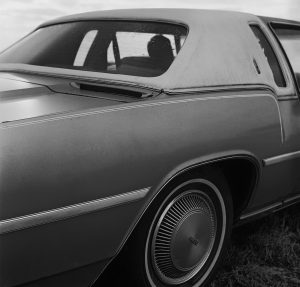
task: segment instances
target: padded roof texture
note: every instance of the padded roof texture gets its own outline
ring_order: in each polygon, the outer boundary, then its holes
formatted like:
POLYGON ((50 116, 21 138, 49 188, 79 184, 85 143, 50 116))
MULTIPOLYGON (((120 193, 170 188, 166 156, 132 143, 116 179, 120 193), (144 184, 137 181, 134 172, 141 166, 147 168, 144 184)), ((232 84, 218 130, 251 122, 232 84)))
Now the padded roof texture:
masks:
POLYGON ((147 78, 143 77, 113 74, 108 74, 97 72, 76 71, 41 67, 25 67, 39 72, 56 70, 56 74, 62 74, 88 77, 134 84, 160 89, 173 90, 219 86, 260 84, 275 85, 272 73, 256 39, 249 27, 249 23, 256 23, 264 27, 264 23, 259 17, 249 14, 237 12, 193 9, 129 9, 127 10, 116 10, 92 12, 67 16, 43 23, 40 27, 69 22, 91 20, 119 20, 142 21, 159 21, 175 23, 188 27, 188 36, 180 52, 168 70, 160 76, 147 78), (262 74, 258 74, 253 62, 254 58, 260 68, 262 74))

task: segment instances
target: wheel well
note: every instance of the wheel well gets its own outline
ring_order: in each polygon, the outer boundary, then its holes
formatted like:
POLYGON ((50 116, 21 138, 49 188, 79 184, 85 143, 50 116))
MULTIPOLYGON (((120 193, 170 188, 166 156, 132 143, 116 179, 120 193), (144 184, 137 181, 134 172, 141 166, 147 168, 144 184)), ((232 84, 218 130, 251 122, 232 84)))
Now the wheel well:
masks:
POLYGON ((233 159, 222 161, 216 164, 220 169, 226 180, 229 186, 232 196, 233 203, 234 209, 234 220, 238 219, 242 212, 247 206, 249 202, 251 196, 258 180, 259 174, 259 167, 252 161, 248 159, 242 158, 233 159))
MULTIPOLYGON (((233 216, 234 221, 238 220, 241 214, 246 208, 249 202, 258 181, 260 173, 260 167, 257 160, 248 156, 237 156, 235 157, 226 158, 210 162, 201 164, 190 167, 178 172, 167 184, 163 186, 162 191, 171 186, 175 186, 187 175, 200 173, 204 171, 208 173, 213 170, 219 172, 222 177, 223 175, 228 185, 232 196, 234 213, 233 216)), ((159 191, 153 202, 150 205, 152 206, 160 203, 160 197, 164 197, 162 193, 159 191)), ((145 212, 137 224, 134 229, 142 222, 144 217, 147 216, 148 206, 145 212)))
MULTIPOLYGON (((178 173, 162 188, 164 190, 172 185, 176 186, 181 179, 187 175, 192 174, 196 174, 202 172, 209 173, 210 169, 222 174, 219 174, 224 177, 227 182, 232 195, 234 211, 234 219, 237 220, 242 212, 247 206, 254 189, 258 180, 259 174, 259 164, 254 160, 249 157, 233 157, 190 167, 178 173)), ((144 219, 148 216, 149 206, 145 213, 135 227, 125 242, 119 253, 101 276, 102 280, 110 277, 114 269, 118 268, 122 269, 122 258, 124 257, 124 253, 128 252, 127 248, 130 242, 134 242, 136 230, 142 224, 144 219)), ((160 197, 164 195, 160 192, 151 204, 152 206, 158 204, 160 197)))
POLYGON ((251 159, 246 157, 236 157, 222 160, 211 163, 206 164, 189 169, 183 173, 198 172, 208 169, 216 169, 220 171, 225 178, 229 186, 232 196, 234 211, 234 220, 238 219, 242 212, 247 206, 249 202, 250 198, 258 180, 259 174, 259 169, 258 164, 251 159))
POLYGON ((248 157, 236 157, 234 158, 229 158, 203 164, 188 168, 183 171, 178 173, 165 187, 180 182, 180 178, 188 174, 194 173, 199 173, 204 171, 208 172, 213 169, 219 171, 224 177, 227 182, 232 196, 234 211, 234 220, 238 219, 242 212, 246 208, 248 204, 257 182, 259 177, 259 166, 257 162, 252 159, 248 157))
MULTIPOLYGON (((234 211, 234 220, 238 219, 242 211, 246 208, 259 177, 259 165, 255 161, 248 157, 235 157, 207 163, 188 168, 179 173, 170 181, 167 184, 163 189, 172 185, 176 185, 176 183, 180 182, 181 177, 191 173, 199 173, 204 171, 208 172, 212 169, 216 170, 222 174, 227 182, 232 195, 234 211)), ((147 215, 148 207, 145 213, 135 227, 125 242, 119 253, 100 277, 108 278, 115 268, 121 268, 122 264, 120 260, 123 256, 122 255, 127 249, 128 245, 135 237, 135 232, 147 215)), ((152 204, 157 204, 157 199, 163 194, 159 194, 152 204)))

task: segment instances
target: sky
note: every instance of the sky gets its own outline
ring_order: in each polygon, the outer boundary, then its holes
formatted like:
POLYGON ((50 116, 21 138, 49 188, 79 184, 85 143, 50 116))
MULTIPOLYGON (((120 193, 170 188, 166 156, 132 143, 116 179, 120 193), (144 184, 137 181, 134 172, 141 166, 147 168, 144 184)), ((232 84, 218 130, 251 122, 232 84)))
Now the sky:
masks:
POLYGON ((208 9, 231 10, 253 13, 259 15, 271 16, 297 20, 300 20, 300 0, 0 0, 1 4, 0 11, 0 50, 2 50, 16 41, 34 29, 38 25, 43 22, 54 18, 70 14, 90 11, 114 9, 143 8, 189 8, 208 9))

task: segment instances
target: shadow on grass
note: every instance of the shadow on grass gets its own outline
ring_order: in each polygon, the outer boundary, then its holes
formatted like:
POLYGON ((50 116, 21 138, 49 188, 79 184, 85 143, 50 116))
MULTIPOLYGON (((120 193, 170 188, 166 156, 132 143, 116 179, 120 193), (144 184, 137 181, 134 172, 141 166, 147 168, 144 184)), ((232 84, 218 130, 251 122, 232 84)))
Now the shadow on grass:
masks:
POLYGON ((267 217, 239 227, 233 230, 232 241, 223 264, 216 278, 211 285, 211 287, 239 286, 256 287, 263 287, 267 286, 278 287, 300 287, 300 205, 298 205, 267 217))

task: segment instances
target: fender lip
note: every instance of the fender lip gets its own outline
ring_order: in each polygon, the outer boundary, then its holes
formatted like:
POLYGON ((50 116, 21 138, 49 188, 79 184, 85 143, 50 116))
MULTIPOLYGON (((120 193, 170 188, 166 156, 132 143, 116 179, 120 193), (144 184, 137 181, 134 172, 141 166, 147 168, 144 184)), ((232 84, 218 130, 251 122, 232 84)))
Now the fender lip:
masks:
POLYGON ((136 220, 128 231, 119 247, 120 248, 116 251, 115 258, 118 255, 136 227, 148 209, 161 191, 175 178, 185 172, 196 167, 199 167, 219 162, 223 160, 242 158, 248 159, 250 161, 254 164, 257 170, 257 177, 251 193, 247 201, 246 207, 251 202, 252 198, 255 193, 259 180, 261 176, 263 166, 262 161, 254 154, 246 150, 228 150, 199 157, 185 162, 176 167, 172 170, 166 175, 155 185, 151 186, 151 195, 146 198, 145 204, 138 215, 137 214, 136 220))

